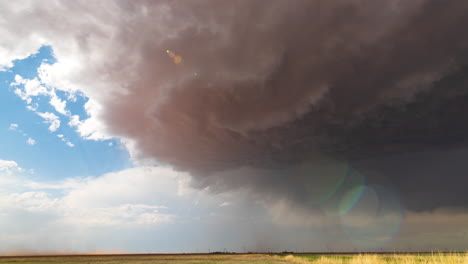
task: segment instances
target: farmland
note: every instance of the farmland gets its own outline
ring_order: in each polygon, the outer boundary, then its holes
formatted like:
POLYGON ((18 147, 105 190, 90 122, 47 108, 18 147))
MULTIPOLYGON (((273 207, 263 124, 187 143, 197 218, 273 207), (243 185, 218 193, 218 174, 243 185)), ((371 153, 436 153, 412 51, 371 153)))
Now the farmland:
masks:
POLYGON ((0 257, 0 264, 13 263, 42 264, 60 264, 64 263, 83 264, 143 264, 159 263, 178 264, 233 264, 237 263, 270 264, 285 264, 289 263, 304 264, 312 263, 321 264, 385 264, 389 263, 400 264, 420 264, 468 264, 468 254, 455 253, 449 254, 435 253, 437 254, 376 254, 316 255, 309 254, 291 255, 261 254, 176 254, 172 255, 168 254, 161 254, 155 255, 151 254, 129 255, 76 255, 36 256, 10 256, 0 257))

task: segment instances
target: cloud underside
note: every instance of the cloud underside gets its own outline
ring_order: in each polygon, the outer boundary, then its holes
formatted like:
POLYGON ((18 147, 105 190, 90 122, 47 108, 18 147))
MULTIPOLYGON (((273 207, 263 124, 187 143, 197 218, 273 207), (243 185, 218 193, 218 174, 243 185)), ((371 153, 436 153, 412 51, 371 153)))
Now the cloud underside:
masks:
MULTIPOLYGON (((329 170, 347 164, 365 176, 368 183, 384 185, 401 195, 401 200, 412 210, 428 210, 440 207, 467 206, 468 197, 461 187, 465 185, 464 166, 452 162, 461 158, 465 150, 465 136, 468 131, 465 100, 468 93, 466 72, 468 37, 464 29, 468 22, 468 2, 461 0, 446 2, 434 0, 396 1, 335 1, 319 2, 302 0, 291 3, 283 1, 243 1, 225 2, 201 0, 197 1, 102 1, 98 3, 58 1, 46 7, 31 0, 28 10, 19 8, 18 3, 7 3, 0 13, 11 26, 4 47, 12 51, 2 63, 7 66, 11 60, 32 54, 40 45, 52 45, 58 63, 42 65, 39 70, 40 81, 46 86, 72 93, 84 93, 95 106, 89 112, 100 133, 124 138, 135 159, 149 159, 190 173, 199 187, 210 187, 214 192, 246 187, 261 195, 266 200, 281 197, 308 208, 316 204, 308 198, 317 196, 310 189, 327 184, 336 173, 329 170)), ((83 136, 92 138, 96 131, 83 132, 83 136)))

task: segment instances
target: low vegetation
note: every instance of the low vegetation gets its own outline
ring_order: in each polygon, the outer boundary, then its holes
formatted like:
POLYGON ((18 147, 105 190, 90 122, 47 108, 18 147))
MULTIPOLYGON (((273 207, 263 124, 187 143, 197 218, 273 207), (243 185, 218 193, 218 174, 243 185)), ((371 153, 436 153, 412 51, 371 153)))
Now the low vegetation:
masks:
POLYGON ((92 264, 160 264, 164 263, 171 264, 251 264, 288 264, 292 263, 301 264, 403 264, 468 264, 468 254, 458 254, 460 253, 446 254, 438 253, 436 254, 396 254, 392 255, 380 254, 330 255, 276 255, 254 254, 191 254, 169 255, 89 255, 63 256, 34 256, 12 257, 0 257, 0 264, 12 263, 33 264, 92 264))
POLYGON ((432 254, 368 254, 346 255, 324 255, 320 256, 314 255, 301 255, 291 256, 293 255, 286 256, 286 259, 296 263, 334 264, 468 264, 468 254, 452 253, 448 254, 440 253, 436 253, 432 254))
POLYGON ((42 256, 20 257, 6 257, 0 258, 0 264, 10 264, 19 262, 23 264, 97 264, 160 264, 164 263, 171 264, 249 264, 288 264, 292 263, 285 258, 279 257, 274 257, 269 255, 257 254, 189 254, 167 255, 103 255, 59 256, 42 256))

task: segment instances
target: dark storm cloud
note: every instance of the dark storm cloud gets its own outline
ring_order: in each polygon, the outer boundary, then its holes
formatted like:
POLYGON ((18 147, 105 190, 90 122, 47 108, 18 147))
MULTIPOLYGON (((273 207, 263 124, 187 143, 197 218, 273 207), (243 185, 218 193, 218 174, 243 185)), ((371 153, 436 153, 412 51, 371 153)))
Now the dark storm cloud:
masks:
MULTIPOLYGON (((137 51, 143 57, 139 81, 129 87, 130 95, 106 103, 106 118, 113 132, 134 139, 141 155, 192 173, 201 185, 221 190, 246 186, 273 196, 285 197, 301 204, 311 195, 307 185, 320 185, 326 180, 321 170, 323 155, 347 162, 361 170, 371 182, 386 178, 401 195, 410 209, 429 209, 441 206, 464 206, 468 197, 461 188, 464 168, 454 169, 449 159, 439 163, 429 162, 427 155, 441 161, 448 153, 439 151, 430 155, 416 153, 450 148, 464 143, 468 126, 463 116, 467 109, 464 103, 467 94, 466 71, 468 36, 464 31, 464 25, 468 25, 468 4, 464 1, 429 1, 292 1, 271 1, 267 4, 253 1, 216 2, 212 1, 168 2, 168 28, 180 19, 188 23, 174 32, 173 36, 164 40, 147 38, 137 51), (181 55, 184 63, 177 65, 169 60, 164 52, 166 47, 181 55), (444 169, 424 171, 428 162, 435 166, 453 168, 447 173, 440 173, 444 169), (314 163, 306 175, 297 172, 296 167, 314 163), (385 157, 415 151, 409 159, 385 157)), ((137 24, 146 30, 152 31, 152 26, 137 24)))
MULTIPOLYGON (((468 197, 458 186, 464 186, 463 166, 453 166, 447 158, 455 147, 463 147, 468 126, 464 116, 468 109, 464 104, 468 91, 466 72, 468 39, 465 28, 468 24, 468 2, 461 0, 444 1, 438 0, 339 0, 333 1, 285 0, 191 1, 117 1, 93 7, 80 3, 57 2, 53 9, 76 14, 58 24, 56 14, 38 6, 27 14, 36 12, 51 29, 41 30, 50 40, 58 57, 71 54, 84 65, 66 72, 60 64, 49 72, 48 84, 58 88, 74 83, 100 107, 99 114, 94 116, 105 123, 108 133, 130 139, 133 153, 138 158, 151 158, 158 162, 192 174, 196 185, 217 191, 245 187, 261 194, 266 199, 287 199, 307 207, 320 197, 321 186, 328 186, 331 177, 347 164, 361 171, 368 182, 387 185, 399 192, 405 203, 413 210, 430 209, 442 206, 465 206, 468 201, 468 197), (69 79, 69 83, 53 83, 55 75, 69 79), (53 39, 51 32, 60 32, 61 39, 53 39), (426 163, 439 168, 427 171, 426 163), (174 61, 175 55, 182 57, 181 64, 174 61), (450 167, 450 173, 445 173, 444 166, 450 167)), ((36 28, 38 23, 25 23, 25 27, 36 28)))

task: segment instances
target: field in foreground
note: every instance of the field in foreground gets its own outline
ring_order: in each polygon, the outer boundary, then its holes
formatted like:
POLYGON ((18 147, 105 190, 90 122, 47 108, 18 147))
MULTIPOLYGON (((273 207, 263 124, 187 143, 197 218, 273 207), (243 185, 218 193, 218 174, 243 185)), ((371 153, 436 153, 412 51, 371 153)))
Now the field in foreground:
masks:
POLYGON ((201 254, 161 255, 151 255, 84 255, 62 256, 44 256, 0 257, 0 264, 7 263, 48 264, 60 264, 64 263, 83 264, 152 264, 150 263, 159 264, 163 263, 174 264, 245 264, 249 263, 258 264, 286 264, 290 263, 303 264, 315 263, 318 264, 388 264, 386 263, 398 264, 468 264, 468 254, 411 254, 387 255, 383 254, 375 255, 370 254, 362 255, 289 255, 286 256, 259 254, 248 254, 244 255, 240 254, 226 255, 201 254))

